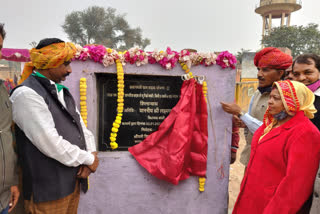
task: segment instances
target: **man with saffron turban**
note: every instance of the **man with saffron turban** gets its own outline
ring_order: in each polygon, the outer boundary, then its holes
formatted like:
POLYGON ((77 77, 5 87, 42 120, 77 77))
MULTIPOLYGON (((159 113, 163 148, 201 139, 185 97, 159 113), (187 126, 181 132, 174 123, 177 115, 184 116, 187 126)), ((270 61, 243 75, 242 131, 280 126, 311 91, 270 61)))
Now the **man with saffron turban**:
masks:
POLYGON ((254 63, 258 70, 257 77, 259 81, 258 90, 254 94, 251 99, 249 106, 248 112, 246 114, 237 104, 231 103, 227 103, 221 102, 222 107, 225 112, 232 114, 241 119, 241 122, 239 119, 240 126, 245 128, 246 145, 240 157, 240 161, 243 165, 247 166, 250 157, 251 143, 253 134, 263 123, 263 116, 267 108, 267 104, 273 83, 283 78, 286 69, 291 66, 292 62, 292 57, 289 55, 284 53, 278 49, 273 47, 268 47, 263 49, 255 55, 254 59, 254 63))
POLYGON ((54 38, 41 40, 37 47, 30 50, 30 57, 32 61, 26 64, 22 76, 22 83, 14 89, 10 98, 13 106, 13 119, 16 124, 16 136, 18 153, 23 173, 23 194, 27 213, 46 213, 72 214, 77 212, 81 188, 85 193, 88 188, 87 178, 90 173, 95 171, 99 162, 97 157, 94 138, 92 134, 86 127, 78 111, 74 100, 67 87, 60 84, 72 71, 70 65, 76 51, 75 46, 71 43, 66 43, 59 39, 54 38))

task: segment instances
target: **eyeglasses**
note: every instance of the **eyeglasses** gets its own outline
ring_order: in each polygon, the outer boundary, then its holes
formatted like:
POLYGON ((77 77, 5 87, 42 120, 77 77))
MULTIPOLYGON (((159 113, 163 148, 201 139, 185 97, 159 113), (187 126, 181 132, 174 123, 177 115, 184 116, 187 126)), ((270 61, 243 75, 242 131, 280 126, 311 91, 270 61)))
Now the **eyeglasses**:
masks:
POLYGON ((66 66, 67 66, 72 62, 70 61, 65 61, 63 64, 66 66))

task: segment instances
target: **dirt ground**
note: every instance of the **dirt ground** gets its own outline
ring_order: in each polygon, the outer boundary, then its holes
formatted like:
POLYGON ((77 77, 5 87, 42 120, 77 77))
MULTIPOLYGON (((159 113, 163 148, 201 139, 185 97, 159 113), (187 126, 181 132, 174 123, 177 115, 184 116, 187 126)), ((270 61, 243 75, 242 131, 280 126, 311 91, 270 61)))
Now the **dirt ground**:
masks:
POLYGON ((240 190, 240 185, 243 177, 244 169, 244 165, 241 164, 239 160, 240 159, 240 155, 245 145, 245 140, 243 132, 243 129, 240 129, 240 137, 239 148, 237 152, 237 158, 234 164, 230 165, 229 187, 229 212, 230 214, 232 210, 240 190))

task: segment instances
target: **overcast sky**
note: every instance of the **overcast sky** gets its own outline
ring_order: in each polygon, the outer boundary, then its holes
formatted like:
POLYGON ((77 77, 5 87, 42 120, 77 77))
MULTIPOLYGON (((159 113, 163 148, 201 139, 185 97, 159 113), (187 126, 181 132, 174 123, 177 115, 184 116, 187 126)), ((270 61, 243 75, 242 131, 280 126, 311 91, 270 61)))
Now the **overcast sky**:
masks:
MULTIPOLYGON (((143 32, 143 37, 151 38, 151 44, 146 48, 147 50, 160 49, 164 49, 168 46, 178 51, 185 48, 192 48, 201 51, 219 51, 228 50, 233 53, 238 52, 241 48, 255 50, 259 49, 262 29, 262 17, 254 12, 256 6, 261 1, 257 0, 150 0, 1 0, 0 13, 0 21, 6 24, 5 28, 7 32, 7 37, 4 43, 4 47, 11 48, 32 48, 29 44, 33 41, 37 42, 42 39, 48 37, 57 37, 68 41, 67 35, 63 31, 61 26, 64 22, 65 16, 73 11, 78 11, 94 5, 106 7, 111 7, 116 8, 118 13, 126 13, 128 22, 132 27, 136 27, 140 26, 143 32)), ((312 22, 320 25, 320 0, 302 0, 302 9, 292 14, 291 25, 305 25, 312 22)))

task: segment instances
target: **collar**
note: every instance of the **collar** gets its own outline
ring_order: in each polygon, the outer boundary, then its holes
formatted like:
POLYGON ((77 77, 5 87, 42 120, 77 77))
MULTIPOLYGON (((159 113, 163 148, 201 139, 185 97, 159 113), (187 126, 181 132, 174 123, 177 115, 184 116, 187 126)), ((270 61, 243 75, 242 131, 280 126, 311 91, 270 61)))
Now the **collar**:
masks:
POLYGON ((258 87, 258 89, 261 94, 266 93, 270 93, 272 89, 272 86, 269 86, 265 87, 258 87))
POLYGON ((320 88, 318 88, 314 93, 316 96, 320 96, 320 88))
POLYGON ((68 90, 69 90, 67 87, 61 84, 57 83, 55 83, 51 80, 50 80, 46 77, 40 73, 38 72, 32 73, 33 76, 35 76, 48 79, 49 80, 51 84, 55 84, 58 91, 59 92, 64 88, 68 90))

